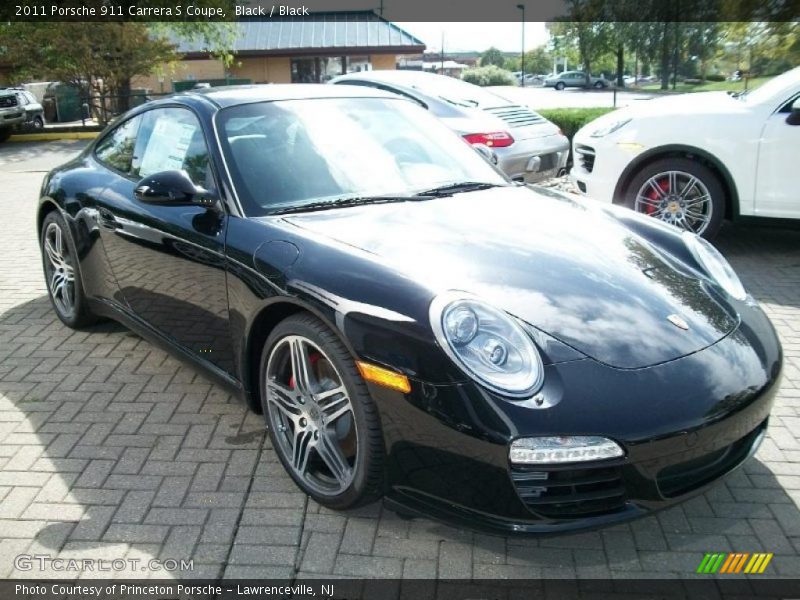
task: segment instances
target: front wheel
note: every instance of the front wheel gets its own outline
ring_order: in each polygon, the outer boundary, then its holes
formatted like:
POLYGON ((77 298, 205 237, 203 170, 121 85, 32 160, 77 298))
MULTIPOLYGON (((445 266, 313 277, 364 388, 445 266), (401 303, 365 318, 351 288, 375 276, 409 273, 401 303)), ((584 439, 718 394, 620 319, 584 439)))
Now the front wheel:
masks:
POLYGON ((34 130, 41 131, 44 127, 44 121, 42 117, 40 116, 35 116, 32 122, 32 126, 34 130))
POLYGON ((566 87, 564 82, 559 82, 555 85, 555 89, 559 91, 561 91, 565 89, 565 87, 566 87))
POLYGON ((12 129, 10 128, 0 128, 0 142, 4 142, 8 140, 12 133, 12 129))
POLYGON ((605 84, 601 81, 598 81, 594 83, 594 88, 597 89, 601 89, 605 88, 605 84))
POLYGON ((686 158, 664 158, 653 162, 643 168, 634 176, 626 190, 623 203, 638 212, 655 218, 710 239, 716 235, 723 221, 725 210, 725 196, 723 187, 717 175, 705 165, 686 158))
POLYGON ((283 466, 298 486, 320 504, 333 509, 352 508, 378 499, 381 495, 383 478, 383 439, 376 408, 350 354, 337 336, 321 322, 309 314, 301 313, 287 318, 275 327, 265 343, 261 364, 261 401, 272 444, 283 466))

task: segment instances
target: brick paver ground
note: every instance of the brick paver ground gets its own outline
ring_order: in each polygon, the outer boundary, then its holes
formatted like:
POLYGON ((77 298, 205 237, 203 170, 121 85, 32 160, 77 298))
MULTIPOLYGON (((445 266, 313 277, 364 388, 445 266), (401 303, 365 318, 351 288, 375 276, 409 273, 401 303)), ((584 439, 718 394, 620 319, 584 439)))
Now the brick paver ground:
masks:
MULTIPOLYGON (((120 326, 108 323, 80 333, 67 329, 55 318, 46 297, 34 231, 34 210, 48 146, 39 146, 17 161, 0 158, 0 205, 3 214, 0 250, 0 578, 23 576, 76 576, 80 573, 16 570, 14 557, 24 553, 66 558, 194 559, 194 569, 183 577, 287 577, 312 575, 424 578, 600 577, 611 578, 685 576, 693 571, 706 551, 773 551, 772 574, 800 577, 800 232, 767 228, 726 228, 718 243, 773 319, 783 341, 786 358, 783 382, 766 441, 753 461, 705 495, 657 515, 625 525, 582 534, 540 539, 502 538, 459 530, 425 519, 403 520, 377 504, 346 514, 323 509, 299 492, 283 471, 265 437, 261 417, 247 412, 242 403, 195 371, 120 326)), ((114 575, 163 577, 165 572, 128 570, 114 575)))

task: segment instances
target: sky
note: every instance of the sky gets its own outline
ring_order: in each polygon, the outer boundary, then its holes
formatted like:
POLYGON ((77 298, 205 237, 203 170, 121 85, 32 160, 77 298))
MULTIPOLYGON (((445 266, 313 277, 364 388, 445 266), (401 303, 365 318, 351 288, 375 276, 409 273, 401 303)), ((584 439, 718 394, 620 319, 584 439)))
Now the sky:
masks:
MULTIPOLYGON (((433 22, 396 22, 395 24, 422 40, 426 45, 428 51, 437 52, 441 50, 443 32, 444 38, 445 52, 468 51, 472 50, 481 51, 493 46, 503 51, 518 52, 521 48, 521 22, 476 23, 468 22, 453 22, 449 23, 433 22)), ((525 27, 525 43, 526 51, 545 44, 549 37, 543 22, 526 22, 525 27)))

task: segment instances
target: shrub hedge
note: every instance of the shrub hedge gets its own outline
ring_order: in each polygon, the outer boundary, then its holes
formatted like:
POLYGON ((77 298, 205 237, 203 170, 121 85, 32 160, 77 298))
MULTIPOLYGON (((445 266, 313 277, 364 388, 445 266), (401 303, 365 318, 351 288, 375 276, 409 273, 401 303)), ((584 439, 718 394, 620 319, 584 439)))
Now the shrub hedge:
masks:
POLYGON ((576 132, 586 124, 595 119, 614 110, 613 108, 559 108, 557 109, 547 109, 537 110, 538 113, 558 126, 571 141, 576 132))
POLYGON ((465 70, 462 74, 462 79, 467 82, 480 86, 511 85, 516 85, 516 81, 511 73, 494 65, 478 67, 465 70))

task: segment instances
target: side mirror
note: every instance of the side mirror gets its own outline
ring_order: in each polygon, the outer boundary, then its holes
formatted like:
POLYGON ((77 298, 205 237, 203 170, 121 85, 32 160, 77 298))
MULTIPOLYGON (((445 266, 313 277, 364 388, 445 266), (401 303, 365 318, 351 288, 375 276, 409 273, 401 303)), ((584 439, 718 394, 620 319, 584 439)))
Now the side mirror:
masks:
POLYGON ((785 120, 787 124, 795 126, 800 125, 800 97, 794 101, 791 107, 791 111, 785 120))
POLYGON ((137 183, 134 192, 137 199, 144 203, 176 206, 197 205, 209 208, 213 208, 218 205, 219 200, 216 194, 212 192, 194 184, 185 171, 172 170, 156 173, 144 178, 137 183))

